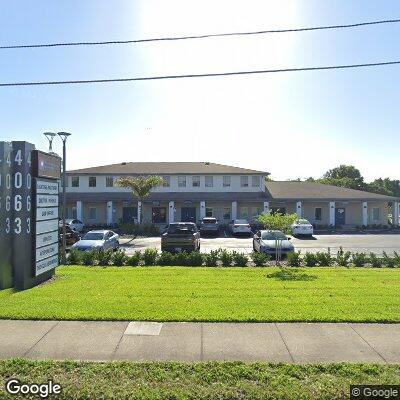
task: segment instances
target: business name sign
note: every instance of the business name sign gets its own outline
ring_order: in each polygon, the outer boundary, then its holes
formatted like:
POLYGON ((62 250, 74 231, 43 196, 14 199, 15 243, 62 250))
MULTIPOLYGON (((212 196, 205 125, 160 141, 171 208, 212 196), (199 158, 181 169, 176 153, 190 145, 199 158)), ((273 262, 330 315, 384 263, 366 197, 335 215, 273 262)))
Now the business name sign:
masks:
POLYGON ((39 151, 35 150, 32 155, 32 159, 34 164, 34 168, 33 172, 35 176, 47 178, 60 179, 61 175, 61 159, 57 156, 39 151))

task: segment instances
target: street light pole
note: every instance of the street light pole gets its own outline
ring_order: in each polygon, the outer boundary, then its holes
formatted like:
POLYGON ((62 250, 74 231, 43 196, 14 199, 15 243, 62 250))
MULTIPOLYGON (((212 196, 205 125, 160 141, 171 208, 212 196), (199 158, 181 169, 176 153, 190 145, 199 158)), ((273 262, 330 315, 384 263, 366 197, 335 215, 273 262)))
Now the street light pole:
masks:
POLYGON ((63 173, 62 177, 63 185, 63 198, 62 205, 63 203, 62 212, 62 219, 63 223, 62 226, 63 230, 62 247, 62 262, 65 266, 66 262, 66 226, 65 222, 66 212, 66 141, 70 134, 66 132, 57 132, 58 136, 62 139, 63 143, 63 173))

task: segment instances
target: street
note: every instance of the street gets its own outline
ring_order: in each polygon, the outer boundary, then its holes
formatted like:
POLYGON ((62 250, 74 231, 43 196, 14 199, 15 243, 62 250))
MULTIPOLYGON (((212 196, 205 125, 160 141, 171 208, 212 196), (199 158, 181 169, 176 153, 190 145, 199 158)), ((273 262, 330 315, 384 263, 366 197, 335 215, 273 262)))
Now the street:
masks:
MULTIPOLYGON (((347 234, 345 235, 316 235, 311 238, 298 238, 292 237, 292 241, 296 249, 301 251, 303 254, 308 251, 314 253, 320 251, 325 251, 330 247, 331 253, 335 254, 341 246, 345 251, 370 253, 371 252, 381 255, 385 252, 391 256, 395 250, 400 253, 400 235, 392 234, 347 234)), ((252 237, 201 237, 201 251, 206 253, 219 248, 224 248, 241 252, 248 254, 252 252, 252 237)), ((160 237, 140 237, 133 240, 121 237, 120 239, 121 247, 125 250, 127 254, 131 254, 137 250, 143 251, 147 248, 156 248, 160 251, 160 237)))

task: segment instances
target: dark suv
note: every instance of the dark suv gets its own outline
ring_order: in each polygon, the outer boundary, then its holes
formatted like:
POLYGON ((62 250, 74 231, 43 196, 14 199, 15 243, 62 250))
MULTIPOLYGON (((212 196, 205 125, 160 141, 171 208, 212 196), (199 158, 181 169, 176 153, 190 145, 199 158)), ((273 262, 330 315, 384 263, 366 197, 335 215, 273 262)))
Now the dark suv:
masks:
MULTIPOLYGON (((66 244, 67 246, 71 246, 77 242, 81 239, 81 237, 78 232, 77 232, 73 230, 67 225, 66 226, 66 244)), ((61 226, 59 229, 59 241, 60 245, 62 244, 63 230, 63 229, 61 226)))
POLYGON ((200 234, 197 228, 196 224, 188 222, 178 222, 176 223, 170 223, 168 227, 161 237, 161 250, 170 252, 191 251, 200 251, 200 234))

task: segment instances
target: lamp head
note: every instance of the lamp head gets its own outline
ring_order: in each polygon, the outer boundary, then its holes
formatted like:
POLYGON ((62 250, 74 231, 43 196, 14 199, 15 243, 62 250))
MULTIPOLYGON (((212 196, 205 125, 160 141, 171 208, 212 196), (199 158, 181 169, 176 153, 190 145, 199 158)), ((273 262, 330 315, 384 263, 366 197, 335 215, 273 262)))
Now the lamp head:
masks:
POLYGON ((66 142, 67 139, 71 134, 67 132, 58 132, 57 135, 64 141, 62 142, 66 142))
POLYGON ((52 144, 53 140, 56 135, 56 133, 52 132, 43 132, 44 136, 48 139, 49 143, 49 152, 52 152, 52 144))

